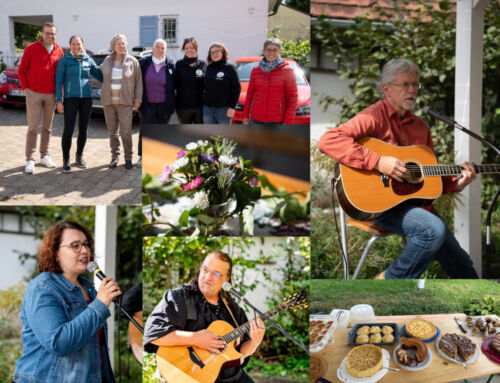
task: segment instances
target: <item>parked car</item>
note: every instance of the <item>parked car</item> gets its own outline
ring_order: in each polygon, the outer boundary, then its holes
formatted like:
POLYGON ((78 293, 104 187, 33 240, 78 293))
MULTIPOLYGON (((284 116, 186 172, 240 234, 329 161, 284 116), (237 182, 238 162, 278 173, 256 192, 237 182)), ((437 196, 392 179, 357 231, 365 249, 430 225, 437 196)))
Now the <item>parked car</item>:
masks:
MULTIPOLYGON (((284 60, 294 69, 298 92, 298 104, 293 124, 310 124, 310 119, 311 89, 303 70, 300 67, 295 60, 285 58, 284 60)), ((243 113, 246 97, 247 89, 249 84, 251 72, 254 67, 258 65, 261 57, 242 57, 236 59, 234 63, 239 76, 242 90, 240 94, 239 101, 236 106, 234 116, 232 120, 232 124, 243 123, 243 113)))
MULTIPOLYGON (((0 74, 0 105, 4 106, 15 105, 25 105, 26 103, 24 91, 22 90, 18 75, 18 71, 21 59, 20 57, 13 66, 6 69, 0 74)), ((87 50, 87 52, 90 56, 94 55, 92 51, 87 50)), ((64 54, 69 48, 67 47, 63 47, 64 54)))
MULTIPOLYGON (((91 81, 91 85, 93 104, 93 111, 98 111, 103 109, 100 98, 100 95, 102 84, 101 82, 91 75, 90 77, 91 81)), ((138 49, 139 47, 134 47, 129 53, 133 56, 138 60, 142 58, 147 56, 152 55, 152 50, 147 49, 140 47, 141 49, 138 49)), ((97 54, 92 55, 92 58, 95 62, 97 66, 100 66, 104 60, 111 52, 108 48, 104 50, 100 50, 97 54)))
POLYGON ((18 60, 15 65, 4 70, 0 75, 0 105, 4 106, 15 105, 25 105, 25 96, 24 92, 21 88, 21 86, 18 75, 18 71, 20 60, 18 60))

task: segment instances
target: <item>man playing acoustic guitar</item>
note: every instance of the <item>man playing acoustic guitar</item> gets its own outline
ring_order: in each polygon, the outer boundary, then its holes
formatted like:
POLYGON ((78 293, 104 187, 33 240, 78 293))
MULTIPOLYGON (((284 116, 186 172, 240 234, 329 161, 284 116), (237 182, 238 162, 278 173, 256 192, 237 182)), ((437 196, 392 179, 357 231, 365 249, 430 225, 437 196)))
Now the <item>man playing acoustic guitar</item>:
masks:
MULTIPOLYGON (((224 351, 225 342, 216 334, 206 329, 213 321, 223 320, 235 328, 247 322, 246 314, 226 291, 222 291, 222 287, 225 282, 231 282, 232 261, 228 255, 219 251, 215 251, 207 255, 195 276, 189 283, 174 289, 167 290, 162 299, 147 320, 144 333, 144 349, 148 352, 157 352, 159 346, 187 346, 189 350, 195 347, 208 351, 215 356, 224 351)), ((253 354, 262 341, 265 331, 262 320, 258 317, 256 324, 254 319, 250 323, 250 333, 242 336, 236 350, 243 354, 245 360, 239 365, 241 360, 233 361, 229 367, 224 366, 218 377, 219 382, 240 382, 245 383, 253 381, 242 368, 249 362, 249 356, 253 354)), ((176 377, 175 382, 183 380, 176 377)), ((162 368, 159 362, 160 372, 162 368)), ((194 365, 194 369, 199 367, 194 365)), ((168 374, 162 371, 164 375, 168 374)))
MULTIPOLYGON (((325 133, 319 141, 319 149, 337 161, 352 168, 367 170, 375 170, 400 182, 408 178, 409 172, 402 160, 389 156, 382 156, 355 142, 363 137, 373 137, 397 146, 424 145, 434 150, 430 131, 424 121, 411 112, 416 105, 417 93, 421 86, 419 82, 420 70, 417 65, 409 60, 400 58, 391 60, 383 66, 381 77, 383 99, 365 109, 349 121, 325 133)), ((407 202, 392 208, 388 214, 374 222, 376 225, 407 237, 408 241, 402 253, 384 272, 378 275, 376 279, 417 278, 426 270, 431 260, 436 259, 450 278, 478 278, 469 255, 462 249, 451 231, 431 205, 421 208, 407 202)), ((477 177, 472 165, 466 162, 462 166, 463 170, 460 178, 443 177, 443 193, 460 192, 477 177)))

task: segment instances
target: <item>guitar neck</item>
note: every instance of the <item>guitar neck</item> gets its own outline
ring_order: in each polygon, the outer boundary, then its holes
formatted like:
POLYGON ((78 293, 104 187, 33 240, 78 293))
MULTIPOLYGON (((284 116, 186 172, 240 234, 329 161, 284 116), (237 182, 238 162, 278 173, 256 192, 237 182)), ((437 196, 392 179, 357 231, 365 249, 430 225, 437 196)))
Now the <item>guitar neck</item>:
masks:
MULTIPOLYGON (((424 176, 459 176, 462 172, 462 167, 458 165, 425 165, 421 166, 424 176)), ((500 164, 487 164, 481 165, 473 164, 475 170, 478 175, 479 173, 486 174, 491 174, 500 173, 500 164)))
MULTIPOLYGON (((239 338, 250 330, 250 322, 246 322, 246 323, 238 327, 224 336, 220 337, 227 343, 239 338)), ((267 317, 271 317, 288 308, 289 304, 284 302, 268 311, 264 313, 267 317)), ((262 316, 259 316, 260 319, 265 320, 262 316)))

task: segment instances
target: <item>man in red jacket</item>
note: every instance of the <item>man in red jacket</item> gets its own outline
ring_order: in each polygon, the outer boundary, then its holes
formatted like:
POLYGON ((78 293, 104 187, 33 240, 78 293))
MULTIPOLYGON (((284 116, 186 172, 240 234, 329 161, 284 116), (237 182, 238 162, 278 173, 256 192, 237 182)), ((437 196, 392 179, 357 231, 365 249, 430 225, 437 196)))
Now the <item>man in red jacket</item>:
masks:
MULTIPOLYGON (((421 86, 419 82, 420 70, 412 61, 405 59, 394 59, 384 65, 381 75, 381 84, 383 99, 365 109, 349 121, 325 133, 319 141, 319 149, 336 160, 350 167, 367 170, 375 170, 399 181, 408 178, 409 172, 401 160, 390 156, 380 156, 355 142, 362 137, 374 137, 397 146, 425 145, 434 150, 430 131, 424 121, 411 112, 416 105, 417 93, 421 86)), ((469 256, 460 246, 453 234, 431 205, 423 208, 408 203, 399 205, 375 223, 379 226, 408 237, 408 241, 400 256, 376 279, 394 279, 398 278, 417 279, 426 269, 431 260, 436 259, 450 278, 478 278, 469 256)), ((443 177, 443 189, 445 193, 460 192, 476 178, 475 169, 467 161, 463 165, 462 178, 443 177)))
POLYGON ((36 145, 39 125, 41 125, 41 141, 40 146, 41 164, 53 169, 55 165, 49 155, 49 144, 56 103, 55 98, 55 73, 57 62, 63 55, 63 51, 60 46, 55 43, 56 33, 56 25, 50 22, 45 22, 42 28, 42 39, 27 46, 24 52, 18 72, 19 79, 26 96, 26 105, 28 129, 26 140, 26 157, 27 163, 25 169, 26 174, 34 173, 36 145))
POLYGON ((282 44, 280 40, 276 38, 270 38, 264 43, 263 56, 258 65, 253 68, 251 74, 245 101, 243 124, 248 124, 251 119, 252 124, 267 125, 292 124, 294 119, 298 101, 298 94, 297 85, 293 68, 281 58, 282 44))

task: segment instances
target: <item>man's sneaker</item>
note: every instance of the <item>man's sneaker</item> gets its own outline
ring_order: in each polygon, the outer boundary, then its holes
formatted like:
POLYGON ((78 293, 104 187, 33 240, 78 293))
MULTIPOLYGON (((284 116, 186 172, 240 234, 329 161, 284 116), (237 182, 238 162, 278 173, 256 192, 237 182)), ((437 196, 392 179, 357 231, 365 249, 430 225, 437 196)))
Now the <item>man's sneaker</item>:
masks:
POLYGON ((67 173, 71 172, 71 168, 69 159, 67 160, 63 160, 63 170, 61 170, 65 173, 67 173))
POLYGON ((35 161, 32 160, 28 160, 25 169, 25 173, 28 174, 33 174, 34 172, 35 165, 35 161))
POLYGON ((117 167, 118 159, 116 158, 112 158, 112 159, 109 165, 110 166, 108 167, 113 169, 117 167))
POLYGON ((136 163, 136 167, 141 168, 142 166, 142 156, 140 156, 138 162, 136 163))
POLYGON ((87 166, 87 164, 84 160, 82 155, 80 155, 76 154, 76 163, 79 168, 86 168, 87 166))
POLYGON ((56 165, 52 160, 50 157, 50 156, 47 155, 43 157, 40 162, 41 164, 49 168, 55 168, 56 166, 56 165))
POLYGON ((132 169, 133 167, 132 160, 128 159, 126 160, 125 161, 125 168, 128 169, 132 169))

